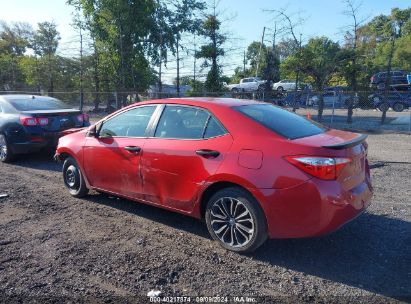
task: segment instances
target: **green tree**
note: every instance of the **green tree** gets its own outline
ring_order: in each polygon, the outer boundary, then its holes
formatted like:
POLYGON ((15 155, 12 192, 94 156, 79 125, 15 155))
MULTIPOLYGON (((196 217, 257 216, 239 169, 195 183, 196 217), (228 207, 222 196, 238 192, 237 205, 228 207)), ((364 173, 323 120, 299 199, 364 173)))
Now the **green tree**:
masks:
POLYGON ((47 59, 48 83, 48 91, 51 96, 53 96, 54 89, 55 61, 55 56, 60 38, 59 32, 57 30, 57 25, 53 22, 38 22, 38 28, 33 38, 32 45, 35 54, 47 59))
MULTIPOLYGON (((290 74, 292 71, 296 71, 298 66, 303 75, 312 79, 315 89, 321 91, 323 88, 337 71, 342 61, 341 49, 338 43, 332 41, 326 37, 317 37, 315 38, 311 38, 307 44, 301 48, 301 59, 299 54, 295 54, 287 58, 282 64, 282 68, 290 74)), ((321 122, 323 109, 323 101, 321 96, 319 104, 318 118, 321 122)))
POLYGON ((33 34, 33 30, 29 24, 21 22, 17 22, 9 24, 1 20, 0 25, 0 85, 6 90, 13 90, 24 89, 25 87, 23 76, 18 66, 18 63, 21 57, 23 57, 26 51, 30 46, 30 41, 33 34))
POLYGON ((220 57, 224 56, 225 52, 224 53, 223 45, 226 40, 226 36, 221 32, 221 22, 219 21, 215 12, 215 6, 214 8, 214 13, 207 15, 204 21, 202 29, 200 33, 209 40, 209 43, 201 46, 200 50, 197 52, 196 57, 205 59, 203 67, 210 67, 205 84, 207 91, 212 92, 221 92, 223 89, 221 78, 222 73, 220 64, 218 62, 220 57))

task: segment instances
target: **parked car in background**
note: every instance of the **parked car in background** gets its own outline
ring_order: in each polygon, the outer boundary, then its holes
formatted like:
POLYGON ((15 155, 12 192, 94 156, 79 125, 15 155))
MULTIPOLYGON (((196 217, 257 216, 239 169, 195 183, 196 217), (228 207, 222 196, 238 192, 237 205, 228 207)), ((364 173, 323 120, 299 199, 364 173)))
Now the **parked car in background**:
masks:
POLYGON ((251 77, 247 78, 241 79, 239 84, 231 84, 226 86, 230 91, 235 92, 254 92, 258 90, 263 90, 266 83, 266 80, 262 80, 258 77, 251 77))
MULTIPOLYGON (((354 108, 358 107, 359 99, 358 95, 354 94, 353 93, 350 88, 342 86, 333 86, 331 87, 326 87, 323 92, 323 99, 325 108, 348 108, 350 101, 353 101, 353 106, 354 108)), ((313 96, 309 99, 308 106, 318 106, 320 98, 318 94, 313 96)))
MULTIPOLYGON (((388 73, 389 72, 381 72, 374 74, 371 78, 370 83, 370 87, 372 88, 376 88, 380 90, 384 89, 386 84, 388 73)), ((390 84, 394 85, 399 84, 408 84, 407 75, 407 74, 411 74, 403 70, 394 70, 390 72, 391 75, 390 84)))
MULTIPOLYGON (((288 91, 294 91, 296 86, 295 85, 295 80, 291 80, 287 79, 286 80, 282 80, 272 85, 272 89, 275 91, 281 92, 288 91)), ((312 89, 312 87, 310 84, 302 83, 304 82, 299 82, 298 86, 298 90, 300 90, 306 88, 312 89)))
POLYGON ((290 91, 295 90, 295 80, 293 80, 285 79, 273 84, 272 89, 278 91, 290 91))
POLYGON ((45 148, 56 149, 58 139, 63 133, 67 129, 84 127, 89 126, 89 116, 78 110, 73 108, 57 99, 49 97, 30 95, 0 95, 0 161, 7 162, 12 161, 15 155, 39 151, 45 148))
POLYGON ((384 91, 376 92, 368 96, 369 100, 373 103, 374 107, 382 111, 388 111, 390 107, 397 112, 401 112, 405 109, 408 109, 411 105, 411 85, 407 84, 400 84, 396 85, 391 85, 389 90, 386 96, 384 91))
POLYGON ((372 191, 365 135, 329 129, 314 122, 270 104, 249 100, 213 98, 198 98, 194 99, 163 99, 138 103, 122 109, 103 119, 93 126, 60 138, 55 157, 63 162, 63 180, 71 195, 78 197, 86 196, 89 188, 174 211, 204 220, 213 239, 226 249, 238 252, 249 252, 255 250, 268 238, 296 238, 323 235, 336 230, 362 213, 371 203, 372 191))

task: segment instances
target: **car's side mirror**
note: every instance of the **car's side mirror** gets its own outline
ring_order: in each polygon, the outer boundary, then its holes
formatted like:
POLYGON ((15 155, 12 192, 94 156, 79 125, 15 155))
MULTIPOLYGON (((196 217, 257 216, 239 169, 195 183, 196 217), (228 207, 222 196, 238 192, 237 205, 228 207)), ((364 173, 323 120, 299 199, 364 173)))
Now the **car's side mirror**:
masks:
POLYGON ((87 136, 89 137, 93 137, 97 138, 98 136, 97 128, 96 125, 93 125, 88 131, 87 136))

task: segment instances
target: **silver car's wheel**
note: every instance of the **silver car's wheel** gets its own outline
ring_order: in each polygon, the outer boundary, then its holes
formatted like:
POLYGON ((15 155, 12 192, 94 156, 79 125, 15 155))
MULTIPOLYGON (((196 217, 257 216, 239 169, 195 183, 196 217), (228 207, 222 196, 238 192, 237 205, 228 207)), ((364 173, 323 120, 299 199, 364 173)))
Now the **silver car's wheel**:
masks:
POLYGON ((5 135, 1 134, 0 135, 0 161, 3 162, 8 162, 12 160, 14 156, 10 150, 5 135))
POLYGON ((267 239, 267 225, 264 213, 259 204, 251 194, 239 187, 229 187, 221 190, 217 192, 209 199, 207 204, 205 218, 209 232, 213 239, 219 242, 221 246, 229 250, 242 253, 254 251, 257 248, 267 239))
POLYGON ((255 232, 253 219, 250 212, 243 203, 235 198, 229 197, 223 197, 214 203, 211 210, 211 226, 215 234, 220 240, 220 241, 229 246, 236 247, 246 246, 251 240, 255 232))

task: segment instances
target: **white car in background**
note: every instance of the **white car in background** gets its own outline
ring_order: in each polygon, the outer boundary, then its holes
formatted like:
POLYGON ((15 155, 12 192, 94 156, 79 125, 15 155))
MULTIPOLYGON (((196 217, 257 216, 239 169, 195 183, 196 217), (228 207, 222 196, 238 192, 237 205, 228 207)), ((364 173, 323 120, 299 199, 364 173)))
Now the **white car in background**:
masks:
MULTIPOLYGON (((294 91, 295 89, 295 80, 291 80, 285 79, 287 80, 282 80, 278 82, 273 84, 272 89, 275 91, 281 92, 288 91, 294 91)), ((298 90, 306 88, 312 90, 312 85, 304 83, 305 82, 299 82, 298 86, 298 90)))
POLYGON ((282 80, 278 82, 273 84, 273 90, 280 91, 290 91, 295 90, 295 80, 291 80, 287 79, 286 80, 282 80))
POLYGON ((265 80, 261 80, 260 78, 256 77, 251 77, 242 79, 241 80, 239 84, 231 84, 226 86, 230 91, 235 92, 255 92, 255 91, 263 89, 266 82, 265 80))

